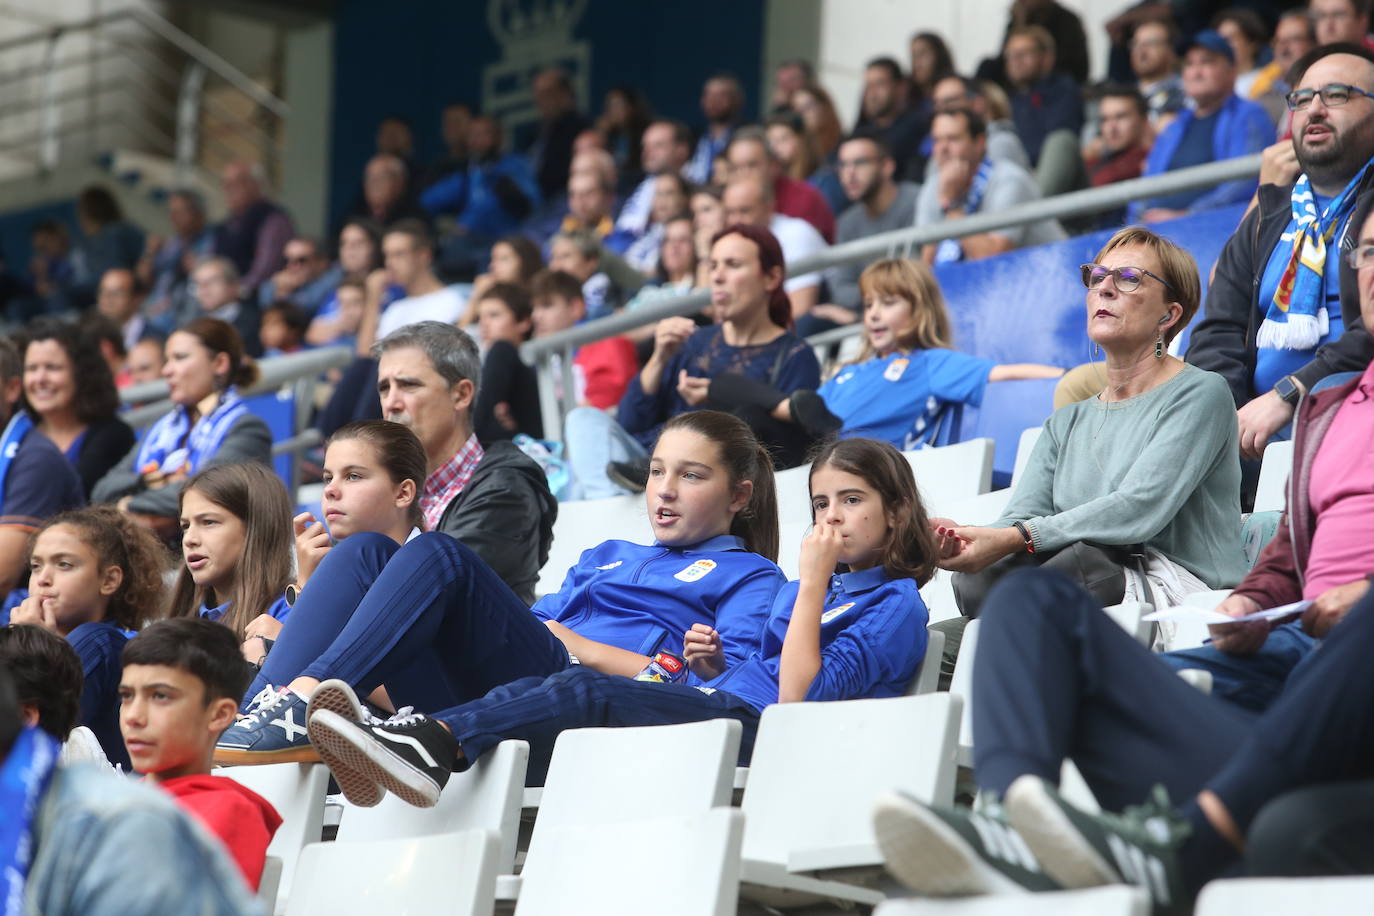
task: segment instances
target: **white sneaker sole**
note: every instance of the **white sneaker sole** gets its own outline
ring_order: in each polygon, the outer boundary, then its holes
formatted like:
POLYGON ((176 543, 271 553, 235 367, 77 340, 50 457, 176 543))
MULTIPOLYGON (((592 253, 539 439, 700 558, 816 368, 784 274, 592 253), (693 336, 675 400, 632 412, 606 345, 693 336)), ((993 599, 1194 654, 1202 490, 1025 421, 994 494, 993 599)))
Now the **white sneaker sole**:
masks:
POLYGON ((1123 880, 1117 869, 1088 842, 1061 806, 1046 790, 1046 784, 1039 777, 1023 776, 1012 783, 1005 796, 1005 808, 1008 819, 1036 856, 1045 872, 1067 889, 1085 888, 1118 883, 1123 880))
POLYGON ((934 897, 955 897, 1030 892, 986 863, 976 849, 937 815, 899 794, 889 793, 879 799, 874 810, 874 832, 889 872, 906 887, 919 894, 934 897))
POLYGON ((330 679, 322 682, 316 689, 309 700, 306 714, 307 720, 319 710, 327 710, 355 722, 363 722, 366 718, 366 711, 352 689, 347 683, 337 679, 330 679))
POLYGON ((320 709, 306 723, 311 740, 332 772, 346 798, 355 805, 370 807, 380 802, 379 788, 391 792, 413 806, 427 808, 437 804, 441 788, 433 779, 423 774, 345 717, 326 709, 320 709), (373 796, 375 801, 365 804, 373 796))

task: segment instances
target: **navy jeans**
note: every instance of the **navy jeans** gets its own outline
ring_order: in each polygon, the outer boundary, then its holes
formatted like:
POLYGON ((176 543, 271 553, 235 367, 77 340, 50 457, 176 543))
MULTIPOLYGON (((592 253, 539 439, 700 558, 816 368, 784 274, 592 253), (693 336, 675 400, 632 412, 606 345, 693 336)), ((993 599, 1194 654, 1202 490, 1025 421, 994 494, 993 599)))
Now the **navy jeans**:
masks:
POLYGON ((1223 652, 1208 645, 1160 654, 1160 659, 1175 670, 1200 669, 1210 672, 1213 677, 1212 695, 1229 701, 1254 712, 1263 712, 1279 695, 1292 672, 1317 645, 1317 641, 1302 631, 1300 622, 1294 621, 1271 630, 1260 650, 1251 655, 1239 656, 1223 652))
POLYGON ((264 666, 243 700, 245 706, 266 683, 285 685, 298 676, 344 680, 363 696, 385 683, 392 702, 426 711, 446 708, 481 697, 495 687, 526 676, 543 677, 568 667, 568 652, 556 637, 476 554, 448 535, 427 532, 399 547, 383 535, 362 532, 345 539, 330 551, 302 592, 264 666))

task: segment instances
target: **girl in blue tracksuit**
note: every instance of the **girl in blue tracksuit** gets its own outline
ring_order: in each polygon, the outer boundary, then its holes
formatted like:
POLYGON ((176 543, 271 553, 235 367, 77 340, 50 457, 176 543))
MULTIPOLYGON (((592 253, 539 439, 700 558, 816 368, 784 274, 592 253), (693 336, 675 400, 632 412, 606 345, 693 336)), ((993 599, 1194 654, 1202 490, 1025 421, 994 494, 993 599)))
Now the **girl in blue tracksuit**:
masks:
POLYGON ((84 678, 81 699, 81 724, 91 728, 110 762, 130 766, 118 723, 120 655, 129 633, 163 605, 165 551, 153 534, 113 507, 93 507, 60 514, 48 521, 33 538, 29 561, 29 596, 11 612, 10 625, 33 624, 65 638, 80 657, 84 678))
MULTIPOLYGON (((530 677, 501 686, 479 699, 432 715, 397 716, 385 723, 362 722, 348 685, 336 681, 321 685, 309 709, 309 735, 345 793, 357 804, 376 804, 384 787, 415 805, 433 805, 451 769, 463 769, 504 739, 523 739, 531 744, 531 770, 544 769, 557 735, 566 728, 673 724, 725 717, 742 722, 741 761, 748 762, 762 709, 775 702, 899 696, 905 692, 924 654, 928 615, 917 588, 931 576, 937 554, 907 461, 889 444, 859 437, 829 444, 814 461, 810 481, 814 525, 801 550, 801 580, 787 584, 776 596, 762 632, 756 633, 744 658, 735 658, 720 628, 698 622, 685 631, 682 650, 691 672, 678 684, 615 677, 578 665, 550 677, 530 677), (425 748, 425 755, 407 754, 403 747, 425 748)), ((656 452, 649 486, 670 471, 656 452)))
POLYGON ((700 623, 721 633, 720 652, 729 664, 740 664, 757 641, 772 599, 785 580, 776 565, 778 527, 771 458, 742 421, 716 411, 684 413, 667 423, 655 447, 656 470, 646 491, 646 507, 656 541, 648 547, 614 539, 584 553, 558 592, 529 608, 473 553, 447 534, 424 533, 397 549, 350 616, 339 615, 331 597, 332 555, 323 561, 293 609, 291 627, 317 620, 335 634, 319 655, 294 674, 286 687, 246 697, 246 716, 221 737, 215 758, 224 763, 263 763, 316 759, 303 731, 305 703, 320 681, 339 678, 365 696, 383 683, 393 703, 432 711, 475 699, 510 681, 562 672, 576 658, 581 668, 629 678, 641 671, 660 648, 676 649, 684 631, 700 623))

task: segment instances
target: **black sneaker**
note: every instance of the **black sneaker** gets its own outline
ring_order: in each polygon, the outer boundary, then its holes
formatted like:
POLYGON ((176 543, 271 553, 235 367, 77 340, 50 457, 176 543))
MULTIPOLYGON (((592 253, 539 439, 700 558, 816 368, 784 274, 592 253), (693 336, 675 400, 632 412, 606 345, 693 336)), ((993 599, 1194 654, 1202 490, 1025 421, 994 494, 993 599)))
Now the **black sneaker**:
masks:
POLYGON ((648 459, 633 459, 629 461, 610 461, 606 467, 606 474, 613 483, 633 493, 643 492, 647 486, 649 467, 648 459))
POLYGON ((795 422, 814 438, 824 438, 839 431, 843 422, 831 412, 819 394, 810 389, 796 389, 788 396, 789 411, 795 422))
POLYGON ((1157 907, 1165 911, 1186 910, 1191 905, 1183 886, 1177 863, 1177 851, 1191 833, 1191 827, 1172 809, 1163 786, 1156 786, 1148 803, 1127 809, 1120 814, 1087 814, 1063 800, 1054 787, 1039 777, 1028 774, 1017 779, 1007 791, 1005 802, 1009 818, 1051 876, 1069 889, 1124 882, 1146 888, 1157 907))
POLYGON ((1042 870, 1027 845, 997 812, 976 812, 969 809, 935 809, 901 792, 892 792, 879 799, 874 810, 874 832, 889 872, 907 888, 925 896, 948 897, 1031 892, 1061 889, 1042 870))
POLYGON ((408 803, 418 807, 434 807, 457 761, 460 746, 446 728, 422 713, 399 714, 383 721, 357 722, 326 709, 318 709, 310 718, 308 724, 310 739, 334 775, 349 802, 360 805, 376 795, 377 787, 390 791, 408 803))

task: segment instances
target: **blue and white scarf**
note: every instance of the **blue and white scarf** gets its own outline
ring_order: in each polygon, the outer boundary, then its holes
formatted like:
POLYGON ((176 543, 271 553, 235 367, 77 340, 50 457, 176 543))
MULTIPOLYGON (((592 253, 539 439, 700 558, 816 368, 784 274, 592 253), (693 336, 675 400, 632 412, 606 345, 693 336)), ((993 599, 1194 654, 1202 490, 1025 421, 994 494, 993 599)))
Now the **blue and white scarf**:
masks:
POLYGON ((33 824, 56 767, 61 746, 60 742, 36 726, 29 726, 19 734, 0 768, 0 854, 0 915, 19 916, 24 910, 25 884, 35 856, 33 824))
MULTIPOLYGON (((965 215, 970 215, 978 211, 982 204, 992 172, 992 163, 990 159, 983 158, 971 182, 970 187, 963 201, 963 211, 965 215)), ((964 254, 959 239, 945 239, 938 244, 934 260, 936 264, 957 262, 963 260, 964 254)))
POLYGON ((2 500, 9 470, 16 455, 24 439, 33 427, 33 423, 27 412, 17 408, 0 437, 0 500, 2 500))
POLYGON ((195 473, 207 459, 217 453, 234 423, 248 411, 245 403, 232 386, 225 390, 219 403, 214 410, 191 425, 188 408, 180 404, 156 422, 144 438, 135 462, 135 471, 141 474, 154 469, 166 475, 184 467, 188 473, 195 473))
POLYGON ((1337 231, 1350 217, 1356 201, 1355 191, 1369 167, 1368 163, 1319 214, 1308 175, 1300 175, 1291 195, 1292 219, 1270 258, 1261 300, 1268 299, 1267 312, 1257 334, 1258 347, 1268 349, 1308 350, 1315 347, 1329 332, 1329 318, 1326 306, 1324 273, 1328 260, 1330 245, 1337 231), (1280 266, 1282 270, 1275 282, 1272 273, 1280 266))

